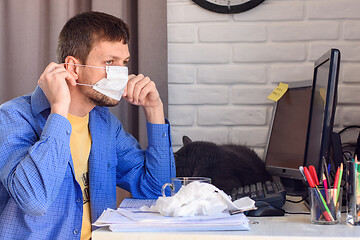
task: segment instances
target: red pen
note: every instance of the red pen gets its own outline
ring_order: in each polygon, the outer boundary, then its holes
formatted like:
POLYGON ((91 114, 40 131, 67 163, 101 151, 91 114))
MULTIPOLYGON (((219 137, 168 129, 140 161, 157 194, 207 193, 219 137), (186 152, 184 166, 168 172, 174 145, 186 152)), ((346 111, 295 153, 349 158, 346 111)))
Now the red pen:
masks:
POLYGON ((317 185, 319 185, 319 181, 317 175, 315 167, 312 165, 310 165, 309 168, 310 173, 314 181, 315 185, 319 186, 317 185))
POLYGON ((308 169, 306 169, 308 168, 304 166, 303 168, 305 176, 308 182, 310 187, 312 188, 316 187, 315 186, 314 180, 313 180, 311 175, 308 169))

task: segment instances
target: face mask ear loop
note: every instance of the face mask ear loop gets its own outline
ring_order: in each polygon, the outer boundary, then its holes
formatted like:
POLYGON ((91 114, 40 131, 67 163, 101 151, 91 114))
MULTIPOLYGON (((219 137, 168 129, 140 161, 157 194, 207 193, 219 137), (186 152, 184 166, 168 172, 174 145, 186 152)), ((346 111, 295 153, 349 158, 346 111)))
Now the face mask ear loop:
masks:
POLYGON ((91 85, 80 83, 76 83, 76 85, 77 85, 87 86, 92 87, 96 85, 91 85))
POLYGON ((72 63, 63 63, 61 64, 68 65, 72 65, 84 67, 88 67, 102 69, 107 69, 105 67, 93 66, 89 65, 85 65, 72 63))
MULTIPOLYGON (((71 63, 63 63, 61 64, 68 65, 72 65, 84 67, 88 67, 102 69, 106 69, 107 72, 108 70, 108 68, 95 66, 86 65, 71 63)), ((92 85, 80 83, 76 83, 76 85, 77 85, 87 86, 92 87, 96 85, 92 85)))

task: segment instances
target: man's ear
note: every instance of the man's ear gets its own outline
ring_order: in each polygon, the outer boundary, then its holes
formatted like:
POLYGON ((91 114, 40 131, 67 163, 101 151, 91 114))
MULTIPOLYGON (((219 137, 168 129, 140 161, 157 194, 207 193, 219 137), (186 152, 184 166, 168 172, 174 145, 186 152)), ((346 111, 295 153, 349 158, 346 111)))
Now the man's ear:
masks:
POLYGON ((78 64, 80 64, 79 60, 72 56, 67 56, 65 59, 65 68, 76 76, 76 79, 78 79, 78 76, 79 66, 75 65, 78 64))

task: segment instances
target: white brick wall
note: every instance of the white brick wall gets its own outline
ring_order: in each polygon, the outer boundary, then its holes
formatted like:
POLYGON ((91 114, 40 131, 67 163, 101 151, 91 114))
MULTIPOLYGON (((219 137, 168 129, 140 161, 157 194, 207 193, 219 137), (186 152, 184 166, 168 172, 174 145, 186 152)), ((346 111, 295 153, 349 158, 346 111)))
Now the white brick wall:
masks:
POLYGON ((265 98, 279 82, 311 80, 313 76, 313 62, 330 48, 338 48, 341 52, 341 63, 338 106, 335 119, 336 131, 346 126, 360 123, 360 0, 268 0, 252 10, 237 14, 219 14, 208 11, 196 5, 190 0, 168 0, 169 119, 172 124, 172 130, 174 149, 177 150, 181 145, 182 136, 187 135, 196 140, 212 141, 218 143, 246 144, 262 154, 266 142, 273 103, 265 98))

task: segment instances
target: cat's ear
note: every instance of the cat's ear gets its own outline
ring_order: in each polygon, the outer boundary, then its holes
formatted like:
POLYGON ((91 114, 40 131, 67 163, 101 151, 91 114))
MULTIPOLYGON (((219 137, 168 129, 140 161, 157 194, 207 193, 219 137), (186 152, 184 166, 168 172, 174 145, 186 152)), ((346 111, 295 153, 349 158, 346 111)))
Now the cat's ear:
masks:
POLYGON ((185 146, 193 142, 192 141, 188 136, 183 136, 182 141, 183 139, 183 145, 185 146))

